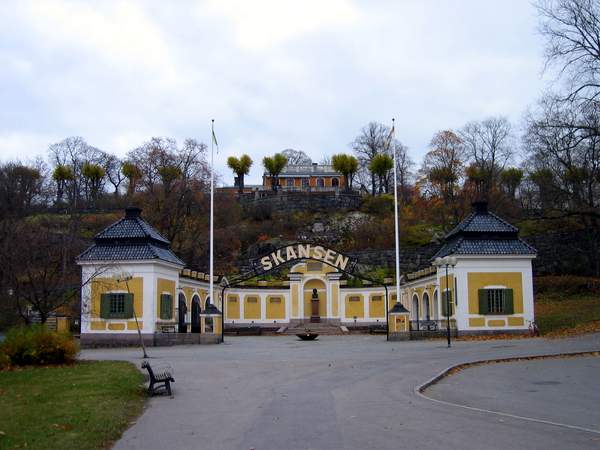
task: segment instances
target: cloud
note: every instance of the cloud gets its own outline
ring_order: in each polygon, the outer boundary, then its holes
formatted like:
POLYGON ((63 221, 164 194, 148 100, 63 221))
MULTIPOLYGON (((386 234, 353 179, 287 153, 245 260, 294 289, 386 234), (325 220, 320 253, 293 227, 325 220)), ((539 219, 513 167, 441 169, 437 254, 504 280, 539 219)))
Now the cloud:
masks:
POLYGON ((83 136, 91 145, 122 155, 152 136, 193 137, 209 144, 210 120, 214 117, 221 150, 215 164, 228 183, 232 177, 224 162, 229 154, 249 153, 255 161, 248 182, 260 182, 262 156, 290 147, 304 150, 318 162, 323 156, 350 150, 348 144, 370 120, 388 123, 395 116, 397 133, 418 162, 436 130, 459 127, 467 121, 501 113, 516 121, 540 92, 541 44, 535 33, 536 19, 530 4, 521 0, 489 2, 466 0, 459 2, 415 1, 389 2, 336 0, 328 1, 180 1, 168 4, 160 0, 84 2, 50 0, 6 2, 0 20, 0 151, 2 158, 44 153, 48 145, 73 134, 83 136))
POLYGON ((356 23, 360 16, 358 9, 351 2, 344 0, 306 0, 302 1, 290 0, 261 0, 247 1, 243 0, 225 1, 213 0, 206 3, 199 11, 202 17, 209 15, 219 16, 231 22, 239 46, 248 50, 263 51, 304 35, 326 29, 333 29, 340 26, 348 26, 356 23))

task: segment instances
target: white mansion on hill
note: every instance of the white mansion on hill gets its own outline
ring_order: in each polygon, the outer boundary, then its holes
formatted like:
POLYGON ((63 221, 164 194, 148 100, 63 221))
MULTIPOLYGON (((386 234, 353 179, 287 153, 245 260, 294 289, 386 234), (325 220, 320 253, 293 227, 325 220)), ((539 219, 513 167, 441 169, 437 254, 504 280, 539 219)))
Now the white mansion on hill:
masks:
MULTIPOLYGON (((454 267, 430 267, 403 277, 399 305, 395 287, 369 284, 358 287, 349 287, 343 274, 348 267, 344 256, 321 246, 296 245, 292 259, 276 253, 263 256, 264 263, 285 262, 291 267, 286 281, 274 286, 262 281, 256 286, 232 286, 225 289, 226 279, 215 280, 214 304, 208 298, 208 275, 190 269, 171 251, 169 242, 140 217, 140 209, 128 208, 125 217, 96 235, 94 244, 78 257, 83 279, 91 281, 82 287, 81 341, 83 345, 115 345, 133 343, 138 339, 138 326, 147 344, 218 342, 222 339, 221 313, 226 328, 249 326, 283 330, 317 322, 334 328, 385 325, 390 311, 409 314, 411 332, 445 328, 445 317, 449 313, 451 326, 459 333, 524 332, 534 317, 532 273, 532 260, 537 252, 518 237, 518 229, 487 210, 486 203, 476 203, 471 214, 445 237, 445 241, 435 257, 454 256, 454 267), (446 307, 445 296, 449 296, 450 312, 446 307)), ((390 318, 391 334, 408 329, 408 321, 404 328, 390 318)))

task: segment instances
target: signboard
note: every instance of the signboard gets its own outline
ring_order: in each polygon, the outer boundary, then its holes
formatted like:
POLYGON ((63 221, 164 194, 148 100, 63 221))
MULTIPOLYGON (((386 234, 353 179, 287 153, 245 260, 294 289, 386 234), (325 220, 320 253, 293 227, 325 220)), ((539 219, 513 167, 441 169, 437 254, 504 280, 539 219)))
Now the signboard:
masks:
POLYGON ((292 244, 276 250, 255 260, 252 265, 257 273, 267 272, 277 268, 283 264, 298 262, 307 259, 317 260, 325 263, 342 271, 350 272, 354 268, 355 262, 351 258, 333 250, 324 247, 320 245, 308 244, 292 244))

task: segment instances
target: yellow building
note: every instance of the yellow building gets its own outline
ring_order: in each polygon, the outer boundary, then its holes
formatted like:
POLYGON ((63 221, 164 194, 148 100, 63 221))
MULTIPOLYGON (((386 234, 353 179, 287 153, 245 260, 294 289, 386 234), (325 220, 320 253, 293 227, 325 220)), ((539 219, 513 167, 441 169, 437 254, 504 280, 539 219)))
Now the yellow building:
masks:
POLYGON ((275 284, 260 281, 257 286, 240 285, 234 278, 215 279, 215 292, 209 297, 208 275, 185 268, 183 263, 171 250, 168 242, 140 217, 140 210, 129 208, 125 217, 96 236, 94 245, 79 257, 83 277, 81 335, 83 345, 135 343, 138 326, 148 344, 221 342, 222 322, 225 330, 255 327, 283 332, 304 327, 337 329, 341 332, 349 327, 386 327, 389 317, 388 312, 394 309, 394 326, 390 328, 393 337, 419 336, 442 331, 448 323, 458 333, 523 332, 534 317, 531 261, 535 256, 535 250, 519 238, 517 229, 489 211, 485 203, 476 203, 472 213, 446 237, 444 243, 434 258, 439 263, 402 277, 400 307, 396 304, 396 288, 391 285, 365 284, 359 287, 348 287, 346 274, 353 271, 354 266, 350 258, 324 246, 307 243, 290 244, 254 261, 253 275, 290 266, 287 280, 275 284), (406 322, 402 311, 408 311, 406 322))

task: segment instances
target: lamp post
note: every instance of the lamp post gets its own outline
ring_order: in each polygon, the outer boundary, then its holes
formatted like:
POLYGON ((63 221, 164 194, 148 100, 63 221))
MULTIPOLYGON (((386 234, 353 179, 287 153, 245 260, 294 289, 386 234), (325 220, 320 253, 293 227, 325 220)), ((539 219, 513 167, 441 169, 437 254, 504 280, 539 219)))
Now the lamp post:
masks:
MULTIPOLYGON (((145 344, 142 336, 141 331, 135 310, 135 305, 136 304, 132 305, 132 310, 139 338, 143 353, 143 358, 148 360, 149 356, 147 354, 145 344)), ((117 283, 123 282, 125 283, 128 294, 130 294, 130 291, 128 281, 134 277, 132 275, 124 272, 114 275, 114 278, 117 283)))
POLYGON ((452 256, 446 256, 442 258, 439 257, 434 260, 433 264, 438 268, 445 267, 445 273, 446 291, 445 289, 446 313, 447 345, 449 349, 451 346, 450 315, 450 307, 451 305, 450 301, 448 275, 448 268, 450 267, 455 268, 457 261, 456 257, 452 256))

